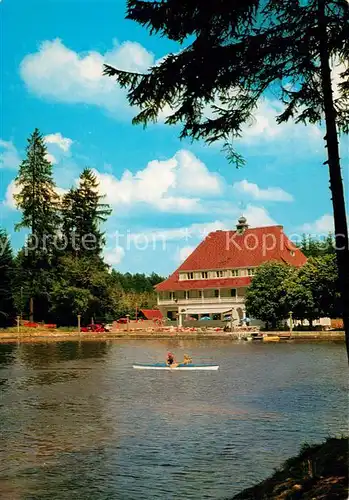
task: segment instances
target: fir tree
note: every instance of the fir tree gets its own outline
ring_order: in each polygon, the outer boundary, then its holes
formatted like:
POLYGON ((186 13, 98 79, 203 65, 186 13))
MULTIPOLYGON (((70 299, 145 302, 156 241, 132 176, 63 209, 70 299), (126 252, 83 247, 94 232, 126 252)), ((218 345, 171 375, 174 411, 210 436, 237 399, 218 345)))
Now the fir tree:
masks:
POLYGON ((22 212, 22 221, 16 225, 16 230, 28 228, 30 232, 25 249, 25 256, 23 264, 26 270, 31 291, 30 306, 30 317, 33 321, 33 301, 34 295, 39 295, 42 284, 42 269, 50 269, 55 252, 55 239, 59 225, 59 197, 56 193, 51 164, 47 159, 47 151, 43 136, 42 136, 37 128, 29 138, 26 153, 26 157, 22 162, 19 168, 19 172, 16 178, 16 184, 19 188, 19 192, 15 197, 16 205, 22 212))
POLYGON ((51 163, 47 159, 47 151, 43 136, 42 136, 37 128, 28 140, 28 144, 26 152, 26 159, 22 161, 16 181, 16 185, 20 188, 19 194, 15 195, 16 206, 22 211, 22 219, 20 223, 16 225, 16 229, 29 228, 33 237, 37 240, 37 247, 42 251, 48 250, 52 247, 55 235, 59 224, 59 198, 53 178, 51 163))
POLYGON ((0 229, 0 325, 8 324, 13 313, 12 287, 13 271, 13 257, 10 242, 6 233, 0 229))
POLYGON ((104 198, 99 193, 99 184, 95 175, 91 169, 85 168, 80 176, 78 188, 72 188, 63 198, 62 208, 63 216, 63 233, 68 244, 68 249, 77 256, 88 255, 94 255, 99 256, 105 241, 104 234, 100 228, 101 224, 106 221, 111 212, 109 205, 100 202, 104 198))
POLYGON ((348 355, 349 355, 349 246, 344 193, 339 154, 338 131, 349 133, 349 82, 349 68, 342 73, 343 81, 338 90, 338 97, 333 98, 330 61, 337 60, 344 62, 349 61, 349 4, 347 0, 222 0, 218 2, 204 2, 197 0, 128 0, 127 18, 147 27, 151 31, 181 44, 181 50, 175 54, 170 54, 144 74, 126 72, 106 65, 104 74, 116 77, 121 87, 127 88, 129 103, 140 108, 140 112, 134 119, 134 123, 148 123, 154 121, 165 108, 172 110, 166 120, 167 125, 182 124, 181 138, 203 139, 209 143, 223 139, 229 159, 240 165, 244 159, 232 148, 232 140, 242 134, 242 125, 253 118, 254 111, 267 91, 277 95, 285 107, 278 119, 279 124, 293 118, 296 122, 319 123, 324 119, 326 128, 325 139, 333 204, 337 255, 348 355), (206 114, 209 105, 214 113, 206 114))

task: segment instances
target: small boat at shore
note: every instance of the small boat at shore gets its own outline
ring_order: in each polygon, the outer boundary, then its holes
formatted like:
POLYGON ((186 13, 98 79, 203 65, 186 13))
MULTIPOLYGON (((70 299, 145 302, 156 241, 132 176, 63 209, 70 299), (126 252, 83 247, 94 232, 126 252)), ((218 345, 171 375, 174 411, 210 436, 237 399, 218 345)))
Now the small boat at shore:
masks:
POLYGON ((172 371, 183 370, 187 371, 206 370, 218 370, 219 366, 217 365, 193 364, 185 364, 181 363, 175 367, 171 367, 164 363, 155 363, 153 364, 137 364, 133 365, 133 369, 152 370, 165 370, 172 371))

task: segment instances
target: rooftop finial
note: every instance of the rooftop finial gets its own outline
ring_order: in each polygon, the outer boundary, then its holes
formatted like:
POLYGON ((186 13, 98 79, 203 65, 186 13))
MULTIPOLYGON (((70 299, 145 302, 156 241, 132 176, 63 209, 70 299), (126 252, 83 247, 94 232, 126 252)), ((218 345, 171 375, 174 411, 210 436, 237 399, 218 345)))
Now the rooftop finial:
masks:
POLYGON ((238 220, 238 224, 236 226, 238 232, 242 234, 243 233, 244 233, 246 229, 248 229, 247 219, 246 219, 242 214, 238 220))

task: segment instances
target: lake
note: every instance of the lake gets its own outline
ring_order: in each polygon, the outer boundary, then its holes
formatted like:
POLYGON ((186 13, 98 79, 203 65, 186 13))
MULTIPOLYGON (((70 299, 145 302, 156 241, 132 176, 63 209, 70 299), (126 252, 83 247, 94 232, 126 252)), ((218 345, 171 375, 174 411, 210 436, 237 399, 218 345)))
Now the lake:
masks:
POLYGON ((329 435, 340 435, 347 432, 347 362, 344 343, 316 343, 264 344, 218 340, 137 340, 98 342, 69 342, 37 344, 0 344, 0 423, 1 429, 0 452, 0 498, 34 500, 184 499, 224 499, 265 478, 288 457, 298 452, 301 444, 320 442, 329 435), (132 368, 133 362, 154 362, 163 361, 169 348, 180 360, 185 352, 192 356, 193 361, 220 364, 219 371, 197 372, 139 371, 132 368))

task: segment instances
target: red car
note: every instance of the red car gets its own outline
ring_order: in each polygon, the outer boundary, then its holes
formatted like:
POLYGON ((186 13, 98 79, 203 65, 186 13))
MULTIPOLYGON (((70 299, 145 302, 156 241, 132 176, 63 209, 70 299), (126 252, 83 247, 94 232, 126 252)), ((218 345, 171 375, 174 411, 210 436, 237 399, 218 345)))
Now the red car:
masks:
POLYGON ((106 330, 103 325, 99 324, 90 324, 85 327, 82 327, 81 330, 83 332, 90 332, 101 333, 106 331, 106 330))

